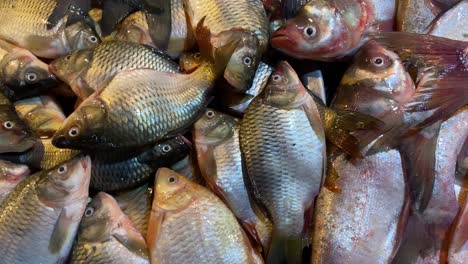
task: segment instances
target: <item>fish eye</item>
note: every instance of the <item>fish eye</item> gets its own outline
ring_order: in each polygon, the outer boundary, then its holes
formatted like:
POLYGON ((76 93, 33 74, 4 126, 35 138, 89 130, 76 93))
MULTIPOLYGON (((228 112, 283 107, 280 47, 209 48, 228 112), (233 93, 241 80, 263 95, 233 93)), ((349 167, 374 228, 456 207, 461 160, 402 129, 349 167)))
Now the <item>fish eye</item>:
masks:
POLYGON ((68 134, 69 136, 74 137, 78 135, 79 131, 80 130, 76 127, 73 127, 69 129, 68 134))
POLYGON ((37 74, 33 72, 28 72, 30 73, 26 73, 25 78, 26 76, 26 81, 31 82, 35 82, 37 80, 38 76, 37 74))
POLYGON ((376 58, 372 58, 374 59, 372 60, 375 65, 378 66, 382 66, 384 62, 384 59, 380 57, 374 57, 376 58))
POLYGON ((282 79, 281 75, 277 74, 275 74, 272 76, 272 80, 275 82, 281 82, 282 80, 282 79))
POLYGON ((215 115, 216 114, 212 111, 210 110, 206 112, 206 116, 209 118, 213 118, 215 115))
POLYGON ((201 54, 199 53, 195 53, 194 56, 196 59, 200 58, 201 56, 201 54))
POLYGON ((95 43, 98 41, 97 37, 95 36, 89 36, 88 39, 90 42, 95 43))
POLYGON ((12 129, 14 126, 14 122, 10 121, 5 121, 3 124, 4 128, 8 129, 12 129))
POLYGON ((247 66, 250 66, 251 65, 253 61, 251 57, 247 56, 243 58, 243 64, 247 66))
POLYGON ((61 174, 65 173, 67 171, 67 167, 64 165, 63 165, 61 166, 57 169, 57 171, 60 175, 61 174))
POLYGON ((317 32, 315 27, 311 26, 309 26, 304 28, 304 35, 310 38, 311 38, 315 37, 316 33, 317 32))
POLYGON ((172 176, 168 178, 168 182, 170 183, 174 183, 178 181, 177 180, 176 177, 172 176))
POLYGON ((162 151, 165 153, 168 153, 172 149, 170 145, 165 145, 162 147, 162 151))
POLYGON ((84 217, 89 217, 93 215, 94 213, 94 208, 90 207, 87 207, 84 214, 86 216, 84 217))
POLYGON ((67 59, 67 61, 71 59, 71 55, 67 55, 65 58, 66 61, 67 59))

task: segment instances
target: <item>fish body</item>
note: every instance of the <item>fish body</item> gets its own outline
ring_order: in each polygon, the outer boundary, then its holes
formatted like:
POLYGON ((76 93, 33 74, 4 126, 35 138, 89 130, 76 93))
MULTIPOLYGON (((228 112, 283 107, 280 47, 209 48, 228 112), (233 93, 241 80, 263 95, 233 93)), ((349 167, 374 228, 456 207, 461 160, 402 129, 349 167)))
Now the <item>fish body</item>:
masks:
POLYGON ((330 162, 336 177, 332 177, 329 169, 327 181, 318 196, 315 209, 315 225, 312 246, 312 263, 390 263, 397 248, 398 248, 405 217, 405 204, 407 197, 404 177, 400 155, 397 150, 391 150, 387 152, 365 157, 364 159, 350 160, 344 155, 336 155, 330 162))
POLYGON ((162 168, 157 172, 154 193, 155 197, 153 201, 147 240, 152 263, 200 263, 204 262, 217 263, 263 263, 261 257, 254 251, 247 237, 231 212, 218 197, 206 189, 194 183, 180 175, 166 168, 162 168))
POLYGON ((72 89, 80 98, 85 99, 99 88, 107 83, 119 72, 136 69, 153 69, 158 71, 162 71, 175 73, 179 72, 179 67, 164 54, 159 51, 147 46, 140 45, 136 43, 121 41, 111 41, 102 43, 93 49, 80 50, 62 57, 52 62, 50 67, 55 74, 61 79, 68 83, 72 89))
POLYGON ((12 163, 7 161, 0 160, 0 205, 4 201, 17 185, 28 176, 30 172, 29 168, 25 165, 12 163))
POLYGON ((30 51, 37 56, 47 58, 55 58, 75 50, 90 47, 96 45, 100 41, 98 36, 89 22, 85 20, 78 21, 71 25, 66 25, 67 20, 66 16, 62 19, 52 29, 47 29, 47 21, 57 4, 57 1, 51 0, 40 1, 20 0, 7 0, 0 3, 0 37, 5 40, 30 51))
POLYGON ((114 38, 119 41, 126 41, 133 42, 145 45, 156 47, 153 41, 149 32, 149 28, 145 12, 138 11, 131 14, 127 17, 122 22, 114 38))
POLYGON ((468 230, 468 209, 467 205, 468 199, 468 192, 465 188, 461 193, 461 207, 456 219, 453 224, 448 254, 448 263, 459 264, 464 263, 468 257, 468 236, 467 238, 468 230))
POLYGON ((202 174, 208 185, 228 206, 233 212, 247 231, 256 241, 261 243, 266 252, 268 248, 271 236, 271 223, 250 199, 245 181, 244 180, 240 147, 239 142, 239 133, 238 120, 232 117, 210 109, 207 109, 204 116, 199 119, 194 125, 194 135, 197 158, 202 174))
POLYGON ((152 188, 149 188, 148 183, 139 187, 129 191, 123 192, 116 194, 115 199, 122 210, 130 219, 134 225, 141 233, 145 238, 147 232, 150 213, 151 212, 152 196, 152 188))
POLYGON ((2 238, 0 249, 3 263, 65 263, 67 259, 88 199, 88 187, 90 175, 91 161, 88 157, 78 157, 74 159, 61 164, 51 169, 36 173, 20 183, 0 207, 0 234, 2 238))
POLYGON ((435 20, 432 24, 428 34, 436 36, 444 37, 456 40, 464 41, 468 41, 468 23, 466 19, 468 15, 468 1, 460 1, 460 2, 448 10, 435 20))
POLYGON ((404 0, 398 2, 396 21, 396 30, 401 31, 413 33, 426 34, 430 27, 431 22, 433 21, 442 10, 440 5, 436 5, 438 1, 432 0, 404 0))
POLYGON ((84 213, 83 220, 81 221, 76 243, 73 248, 71 263, 82 263, 103 264, 108 263, 125 264, 129 263, 134 264, 145 264, 149 263, 145 239, 131 221, 129 217, 124 214, 113 197, 105 193, 100 192, 96 195, 86 209, 84 213))
POLYGON ((364 36, 368 33, 383 30, 391 30, 393 22, 393 16, 395 13, 395 1, 351 0, 353 1, 337 0, 328 1, 318 0, 313 0, 305 4, 295 17, 287 20, 283 26, 273 33, 271 41, 273 47, 295 58, 328 61, 339 59, 355 52, 363 43, 364 36))

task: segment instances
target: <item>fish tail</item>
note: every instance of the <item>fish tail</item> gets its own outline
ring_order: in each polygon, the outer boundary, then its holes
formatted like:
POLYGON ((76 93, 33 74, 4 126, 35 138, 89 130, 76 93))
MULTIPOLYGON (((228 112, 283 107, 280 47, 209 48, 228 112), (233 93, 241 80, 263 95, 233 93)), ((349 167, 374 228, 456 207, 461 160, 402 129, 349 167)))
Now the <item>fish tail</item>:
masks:
POLYGON ((274 233, 272 239, 266 263, 269 264, 282 264, 286 263, 291 264, 301 264, 302 262, 303 249, 308 245, 307 241, 300 237, 285 237, 274 233))

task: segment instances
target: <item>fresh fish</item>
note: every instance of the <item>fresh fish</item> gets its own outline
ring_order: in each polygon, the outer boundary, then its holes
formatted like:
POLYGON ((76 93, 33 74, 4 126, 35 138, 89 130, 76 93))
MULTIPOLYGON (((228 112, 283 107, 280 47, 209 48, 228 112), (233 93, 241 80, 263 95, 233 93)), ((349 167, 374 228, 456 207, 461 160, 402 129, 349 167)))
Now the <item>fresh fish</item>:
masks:
POLYGON ((135 43, 119 41, 111 41, 109 42, 104 42, 93 49, 84 49, 62 57, 51 63, 50 68, 59 78, 65 81, 80 98, 84 99, 88 97, 99 88, 106 85, 117 73, 129 70, 138 69, 150 69, 167 72, 175 73, 179 72, 179 66, 164 54, 150 47, 141 45, 135 43))
POLYGON ((272 226, 270 221, 266 218, 257 206, 250 200, 243 174, 243 167, 239 142, 239 120, 211 109, 207 109, 204 115, 194 125, 193 131, 198 163, 202 174, 210 189, 221 198, 232 211, 249 235, 258 246, 263 247, 265 252, 268 250, 271 237, 272 226))
POLYGON ((140 230, 141 234, 145 237, 147 232, 148 227, 148 223, 151 210, 152 196, 153 191, 150 187, 146 184, 133 190, 128 191, 119 193, 116 194, 115 198, 118 204, 124 213, 129 217, 131 221, 138 230, 140 230))
POLYGON ((101 192, 95 196, 84 212, 83 218, 80 224, 76 243, 74 244, 72 252, 71 263, 84 264, 90 263, 95 264, 115 263, 116 264, 142 264, 149 263, 147 249, 145 239, 139 231, 133 224, 129 217, 124 214, 113 197, 105 193, 101 192))
POLYGON ((443 9, 444 7, 439 1, 435 0, 399 0, 398 3, 396 17, 396 29, 400 31, 412 33, 426 34, 429 29, 431 23, 443 9))
POLYGON ((449 249, 448 256, 448 263, 453 264, 460 264, 465 263, 468 256, 468 220, 468 190, 464 188, 461 194, 462 197, 461 202, 462 200, 461 208, 453 225, 451 236, 449 249))
POLYGON ((61 164, 49 170, 42 171, 30 176, 20 183, 0 207, 0 252, 3 263, 65 263, 69 254, 81 219, 87 203, 91 164, 90 158, 81 156, 61 164))
POLYGON ((18 101, 14 103, 15 109, 18 113, 19 117, 23 119, 31 129, 35 132, 36 136, 41 137, 52 137, 55 132, 59 129, 66 118, 61 108, 58 104, 52 97, 48 96, 42 96, 38 97, 34 97, 29 99, 25 99, 18 101))
POLYGON ((295 58, 328 61, 335 60, 352 54, 361 46, 367 33, 384 30, 391 30, 393 23, 393 17, 395 13, 395 0, 334 0, 330 1, 318 0, 311 0, 300 10, 294 18, 287 20, 285 24, 272 35, 271 43, 273 47, 295 58))
POLYGON ((53 140, 54 145, 64 148, 81 148, 85 147, 99 149, 141 147, 178 134, 192 124, 206 105, 209 98, 209 94, 219 73, 219 68, 223 69, 226 62, 237 43, 233 42, 221 47, 215 58, 215 63, 207 60, 195 70, 187 74, 163 72, 146 69, 131 70, 119 73, 111 81, 85 100, 67 119, 61 129, 54 135, 53 140))
POLYGON ((27 150, 31 148, 35 143, 35 139, 29 127, 19 117, 13 106, 7 98, 2 94, 0 94, 0 153, 13 152, 22 152, 27 150))
POLYGON ((19 164, 15 164, 4 160, 0 160, 0 205, 4 201, 17 185, 28 176, 30 172, 29 168, 25 165, 19 164))
POLYGON ((1 81, 4 85, 2 88, 2 92, 9 97, 10 100, 17 100, 34 96, 45 92, 54 87, 58 84, 55 77, 48 69, 48 65, 43 62, 26 49, 19 48, 4 41, 0 40, 0 75, 1 81))
POLYGON ((114 39, 120 41, 126 41, 152 46, 156 48, 156 46, 153 42, 149 30, 148 22, 146 16, 146 12, 138 11, 131 14, 123 20, 119 27, 114 39))
POLYGON ((203 63, 204 59, 201 54, 200 52, 187 52, 181 54, 179 60, 179 65, 184 71, 189 72, 194 70, 200 66, 203 63))
POLYGON ((55 58, 78 49, 88 48, 97 45, 100 41, 99 37, 94 30, 94 25, 88 17, 67 26, 67 17, 62 18, 53 28, 49 29, 47 21, 57 4, 57 0, 32 1, 34 0, 6 0, 0 2, 0 38, 26 49, 30 51, 37 56, 47 58, 55 58))
MULTIPOLYGON (((185 7, 196 37, 199 39, 200 35, 195 29, 202 25, 208 28, 211 33, 210 45, 215 48, 235 40, 240 40, 237 47, 232 54, 224 72, 225 79, 237 90, 244 91, 250 87, 256 70, 262 56, 268 46, 268 41, 269 37, 267 17, 261 1, 256 0, 225 1, 221 0, 185 0, 185 7)), ((210 51, 214 54, 214 50, 210 51)))
POLYGON ((201 173, 197 163, 196 156, 194 152, 192 152, 184 158, 179 161, 171 166, 170 169, 182 175, 188 179, 202 186, 206 186, 206 182, 205 181, 201 175, 201 173))
POLYGON ((468 41, 468 20, 466 19, 468 16, 468 0, 463 0, 465 1, 461 1, 453 7, 445 12, 433 22, 428 34, 436 36, 444 37, 456 40, 464 41, 468 41))
POLYGON ((327 179, 318 196, 315 209, 315 225, 312 246, 312 264, 323 263, 390 263, 395 252, 398 248, 403 229, 408 212, 408 200, 401 158, 396 149, 359 159, 350 160, 343 154, 336 154, 331 158, 327 174, 327 179))
POLYGON ((209 191, 167 168, 162 168, 157 171, 154 193, 154 197, 150 218, 147 241, 152 263, 201 263, 205 262, 216 263, 263 263, 261 257, 251 246, 248 238, 232 213, 219 198, 209 191))
POLYGON ((254 99, 247 109, 240 126, 240 143, 245 162, 248 175, 252 183, 253 192, 256 198, 265 209, 273 223, 273 238, 267 263, 281 263, 285 260, 289 263, 299 263, 302 255, 302 248, 306 245, 310 235, 311 221, 314 200, 318 193, 322 183, 325 169, 325 134, 329 140, 355 155, 358 142, 347 132, 378 124, 375 119, 352 112, 336 112, 325 107, 319 98, 310 93, 301 83, 298 76, 287 62, 281 62, 273 73, 268 84, 259 96, 254 99))
POLYGON ((102 191, 112 191, 127 190, 141 185, 149 181, 159 167, 169 166, 180 160, 188 154, 191 148, 191 144, 181 136, 180 136, 158 143, 150 148, 147 148, 134 154, 127 149, 119 150, 109 153, 109 151, 98 151, 90 152, 93 162, 92 174, 90 186, 92 189, 102 191))

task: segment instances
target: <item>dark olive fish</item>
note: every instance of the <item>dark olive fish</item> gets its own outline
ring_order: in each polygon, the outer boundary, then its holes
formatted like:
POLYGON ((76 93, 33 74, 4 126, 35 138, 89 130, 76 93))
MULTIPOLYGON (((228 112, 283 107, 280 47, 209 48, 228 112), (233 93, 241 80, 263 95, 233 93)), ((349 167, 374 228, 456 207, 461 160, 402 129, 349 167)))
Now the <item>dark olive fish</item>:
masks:
POLYGON ((182 135, 174 138, 158 143, 151 147, 133 154, 127 150, 118 150, 113 153, 109 153, 109 151, 98 151, 90 152, 93 162, 92 173, 90 187, 95 190, 111 192, 112 191, 126 190, 137 187, 149 181, 158 168, 172 165, 186 156, 191 149, 191 145, 182 135))
POLYGON ((152 190, 147 183, 133 190, 118 193, 114 196, 118 204, 122 210, 130 219, 134 225, 141 233, 145 238, 148 227, 148 223, 151 210, 152 196, 152 190))
POLYGON ((25 165, 12 163, 8 161, 0 160, 0 205, 4 201, 17 185, 28 176, 30 172, 29 168, 25 165))
POLYGON ((71 263, 84 264, 104 264, 108 263, 123 264, 149 264, 148 255, 145 239, 139 231, 133 224, 130 218, 124 214, 113 197, 105 193, 101 192, 96 195, 86 209, 78 231, 77 240, 74 245, 71 256, 71 263))
POLYGON ((30 176, 19 184, 6 200, 0 206, 0 252, 3 263, 65 263, 70 252, 77 230, 88 200, 88 188, 90 176, 91 164, 90 158, 81 156, 61 164, 49 170, 42 171, 30 176))

